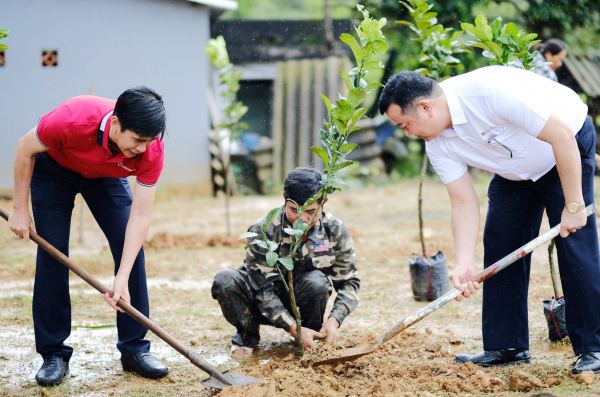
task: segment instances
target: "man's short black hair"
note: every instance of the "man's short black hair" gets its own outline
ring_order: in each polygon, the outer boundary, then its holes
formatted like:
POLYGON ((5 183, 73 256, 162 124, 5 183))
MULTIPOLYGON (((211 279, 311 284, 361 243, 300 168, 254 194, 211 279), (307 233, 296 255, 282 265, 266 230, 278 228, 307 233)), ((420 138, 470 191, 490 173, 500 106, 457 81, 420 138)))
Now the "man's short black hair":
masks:
POLYGON ((438 97, 442 92, 441 87, 432 79, 415 72, 408 71, 404 71, 398 73, 391 77, 385 85, 379 98, 378 106, 379 110, 382 115, 387 112, 391 104, 395 104, 399 106, 404 114, 416 114, 416 106, 421 99, 427 98, 438 97))
POLYGON ((127 90, 118 97, 115 107, 113 115, 117 117, 120 123, 122 131, 128 130, 132 131, 141 137, 154 138, 160 137, 163 138, 166 128, 166 114, 162 98, 157 92, 150 88, 143 86, 139 86, 127 90))
MULTIPOLYGON (((322 187, 322 177, 321 172, 315 169, 307 167, 298 167, 288 174, 284 182, 283 193, 286 201, 291 200, 300 206, 303 206, 307 200, 315 196, 322 187)), ((323 198, 318 200, 321 204, 323 198)))

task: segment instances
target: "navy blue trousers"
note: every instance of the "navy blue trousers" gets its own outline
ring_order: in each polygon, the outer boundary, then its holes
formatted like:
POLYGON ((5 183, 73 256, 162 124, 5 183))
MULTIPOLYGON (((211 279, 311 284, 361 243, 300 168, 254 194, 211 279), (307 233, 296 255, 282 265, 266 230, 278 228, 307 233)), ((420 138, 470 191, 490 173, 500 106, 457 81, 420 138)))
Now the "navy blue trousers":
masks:
MULTIPOLYGON (((555 167, 537 181, 510 181, 495 174, 488 189, 489 204, 484 233, 484 264, 486 268, 539 235, 543 213, 545 208, 551 226, 560 223, 565 201, 557 169, 555 167)), ((590 352, 600 352, 600 257, 595 215, 588 217, 586 226, 564 238, 555 237, 560 275, 566 303, 566 323, 575 354, 590 352)), ((531 255, 527 255, 486 281, 483 288, 483 336, 484 350, 497 350, 510 348, 529 349, 529 337, 527 303, 531 255)), ((596 132, 591 121, 588 117, 576 137, 581 157, 583 195, 586 206, 594 202, 593 180, 595 169, 596 132)), ((541 310, 541 305, 535 308, 541 310)))
MULTIPOLYGON (((127 179, 111 178, 87 179, 80 174, 62 167, 46 153, 36 155, 36 161, 31 183, 31 194, 34 220, 37 233, 65 255, 69 256, 69 240, 72 214, 76 194, 81 193, 96 220, 108 240, 115 265, 115 275, 119 269, 132 200, 132 195, 127 179)), ((33 317, 37 352, 43 356, 57 355, 69 360, 74 349, 64 343, 71 331, 71 310, 69 288, 69 269, 38 247, 33 301, 33 317)), ((150 342, 144 339, 147 329, 126 314, 117 312, 118 341, 117 346, 123 357, 150 350, 150 342)), ((129 289, 132 306, 148 317, 149 309, 143 248, 136 259, 129 278, 129 289)), ((98 304, 105 304, 99 297, 98 304)))

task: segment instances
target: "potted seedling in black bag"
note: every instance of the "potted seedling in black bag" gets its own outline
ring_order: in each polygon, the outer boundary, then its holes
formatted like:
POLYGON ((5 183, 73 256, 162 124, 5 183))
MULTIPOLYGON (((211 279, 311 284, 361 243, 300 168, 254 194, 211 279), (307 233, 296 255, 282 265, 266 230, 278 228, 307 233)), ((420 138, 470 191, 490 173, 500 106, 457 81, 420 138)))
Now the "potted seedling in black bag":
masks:
MULTIPOLYGON (((425 0, 409 0, 410 4, 402 2, 414 20, 414 23, 406 21, 397 21, 397 23, 409 26, 419 37, 411 39, 421 43, 422 51, 419 62, 424 66, 416 71, 439 82, 443 80, 447 70, 453 68, 462 70, 464 67, 457 58, 452 55, 456 53, 470 52, 460 47, 456 38, 461 35, 462 31, 450 33, 452 29, 447 29, 437 23, 437 13, 429 11, 434 6, 429 4, 425 0)), ((418 208, 420 237, 422 251, 422 255, 412 254, 409 263, 413 293, 415 300, 420 301, 434 301, 450 289, 446 260, 446 256, 440 251, 431 257, 427 252, 423 230, 422 203, 422 187, 428 163, 426 150, 424 153, 419 188, 418 208)))
POLYGON ((560 292, 554 265, 553 255, 555 244, 553 239, 548 248, 549 263, 554 292, 554 295, 552 299, 544 300, 543 305, 544 314, 546 318, 548 327, 549 340, 556 342, 563 340, 568 334, 566 326, 565 307, 565 301, 564 297, 560 292))

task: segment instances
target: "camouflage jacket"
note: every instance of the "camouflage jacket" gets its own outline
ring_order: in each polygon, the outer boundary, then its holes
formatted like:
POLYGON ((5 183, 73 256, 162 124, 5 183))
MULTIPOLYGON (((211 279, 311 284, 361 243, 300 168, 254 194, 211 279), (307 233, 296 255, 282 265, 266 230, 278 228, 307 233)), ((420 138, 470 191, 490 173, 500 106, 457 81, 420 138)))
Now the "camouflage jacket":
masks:
MULTIPOLYGON (((318 270, 331 278, 334 288, 338 294, 328 317, 335 317, 341 326, 346 316, 356 308, 359 300, 358 295, 360 284, 357 274, 353 241, 345 225, 338 219, 324 210, 319 221, 310 231, 308 238, 298 251, 294 260, 293 276, 303 273, 318 270), (329 250, 323 249, 328 245, 329 250)), ((268 266, 265 256, 266 250, 256 245, 250 245, 246 251, 246 265, 251 285, 256 297, 259 310, 273 325, 288 331, 295 322, 293 315, 286 309, 275 293, 273 287, 274 283, 282 283, 279 277, 265 277, 266 274, 273 272, 273 268, 268 266)), ((284 232, 284 228, 292 227, 285 214, 285 207, 282 205, 282 209, 267 229, 267 237, 278 244, 278 253, 280 257, 288 255, 290 250, 291 236, 284 232)), ((266 215, 256 221, 247 231, 259 233, 266 219, 266 215)), ((280 265, 284 276, 287 281, 287 270, 280 265)))

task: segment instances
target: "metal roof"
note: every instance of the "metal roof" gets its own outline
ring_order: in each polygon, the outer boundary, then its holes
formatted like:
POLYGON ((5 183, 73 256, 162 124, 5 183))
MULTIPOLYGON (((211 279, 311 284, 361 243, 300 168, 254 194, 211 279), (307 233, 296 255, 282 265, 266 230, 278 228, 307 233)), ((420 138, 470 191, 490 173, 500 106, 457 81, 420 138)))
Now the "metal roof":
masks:
POLYGON ((238 9, 238 2, 235 0, 188 0, 188 1, 205 5, 211 7, 229 10, 234 10, 238 9))
POLYGON ((590 97, 600 97, 600 52, 590 53, 580 55, 573 55, 569 54, 564 60, 564 64, 583 91, 590 97))

